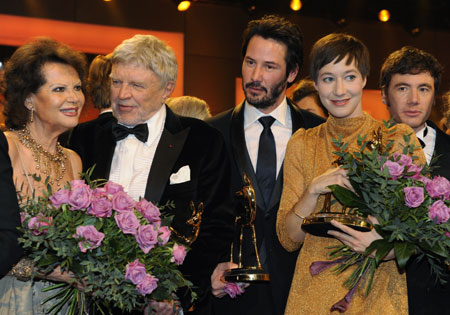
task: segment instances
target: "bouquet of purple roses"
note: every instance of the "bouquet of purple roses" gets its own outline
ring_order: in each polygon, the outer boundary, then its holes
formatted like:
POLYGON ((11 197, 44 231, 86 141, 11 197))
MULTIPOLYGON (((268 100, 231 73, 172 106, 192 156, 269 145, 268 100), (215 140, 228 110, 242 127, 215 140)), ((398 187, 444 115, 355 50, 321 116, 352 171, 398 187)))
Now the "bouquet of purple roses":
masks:
MULTIPOLYGON (((171 232, 169 228, 172 218, 161 216, 160 208, 143 199, 137 202, 128 195, 120 185, 110 182, 102 186, 98 181, 90 181, 88 175, 85 180, 72 180, 65 188, 36 199, 29 199, 22 204, 23 236, 20 240, 29 257, 41 273, 48 273, 58 266, 73 273, 75 282, 81 283, 82 291, 73 285, 64 283, 53 286, 47 289, 57 291, 50 299, 58 299, 49 312, 56 314, 64 305, 70 304, 70 314, 96 309, 102 312, 115 308, 123 311, 142 310, 147 303, 147 299, 161 300, 173 300, 176 289, 186 286, 190 289, 192 284, 184 278, 177 266, 183 263, 187 248, 170 240, 171 232)), ((191 298, 195 298, 195 293, 191 291, 191 298)), ((161 208, 172 206, 168 203, 161 208)))
POLYGON ((443 275, 448 272, 448 261, 450 257, 450 181, 440 176, 429 178, 430 167, 414 164, 416 157, 412 156, 415 147, 410 144, 410 136, 404 136, 407 145, 401 153, 388 154, 393 143, 389 142, 386 147, 375 147, 364 137, 358 136, 359 151, 350 153, 346 151, 348 146, 339 139, 332 140, 338 150, 335 154, 339 157, 339 164, 346 170, 354 192, 337 185, 329 186, 333 193, 340 203, 347 207, 347 212, 366 217, 370 215, 376 217, 379 223, 373 227, 383 238, 372 243, 363 255, 356 253, 344 245, 331 248, 328 261, 319 261, 312 264, 309 270, 313 276, 334 265, 333 272, 339 274, 351 266, 355 266, 354 270, 344 284, 350 290, 345 297, 332 306, 331 310, 346 311, 357 287, 363 282, 366 286, 366 294, 369 294, 377 267, 391 250, 395 249, 395 258, 400 269, 404 268, 411 257, 415 256, 419 259, 426 259, 431 267, 431 271, 439 281, 445 282, 443 275), (369 256, 376 250, 374 259, 369 256))

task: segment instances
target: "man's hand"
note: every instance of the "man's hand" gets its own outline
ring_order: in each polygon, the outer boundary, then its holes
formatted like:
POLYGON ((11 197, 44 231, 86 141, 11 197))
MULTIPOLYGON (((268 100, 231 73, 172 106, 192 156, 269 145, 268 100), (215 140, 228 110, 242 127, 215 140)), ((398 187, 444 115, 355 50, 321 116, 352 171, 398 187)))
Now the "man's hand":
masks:
MULTIPOLYGON (((227 282, 224 279, 224 274, 226 270, 237 268, 238 266, 237 264, 230 262, 222 262, 224 263, 219 263, 212 274, 211 278, 212 294, 217 297, 220 298, 225 297, 226 293, 224 290, 225 286, 227 282)), ((244 288, 248 287, 248 283, 244 288)))

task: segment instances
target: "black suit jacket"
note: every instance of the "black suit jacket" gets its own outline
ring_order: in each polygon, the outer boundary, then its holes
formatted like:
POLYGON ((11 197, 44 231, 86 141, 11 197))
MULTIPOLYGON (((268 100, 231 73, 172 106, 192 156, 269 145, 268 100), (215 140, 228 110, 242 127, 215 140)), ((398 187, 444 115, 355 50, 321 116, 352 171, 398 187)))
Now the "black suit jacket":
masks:
POLYGON ((3 132, 0 131, 0 198, 1 202, 0 213, 0 246, 1 250, 0 259, 0 278, 6 274, 11 268, 13 264, 17 263, 23 254, 23 250, 16 240, 21 235, 17 229, 20 225, 20 219, 19 210, 16 192, 12 178, 12 171, 11 162, 8 153, 8 144, 3 132))
MULTIPOLYGON (((229 171, 230 165, 222 135, 204 122, 197 119, 177 116, 166 106, 167 113, 164 128, 155 154, 148 178, 145 194, 147 200, 163 205, 168 201, 174 201, 175 205, 172 227, 181 232, 186 230, 186 220, 192 215, 188 204, 192 199, 197 207, 200 202, 204 203, 204 212, 199 236, 193 244, 183 264, 180 269, 198 288, 199 299, 196 305, 199 310, 207 303, 206 299, 210 283, 210 277, 215 266, 224 259, 229 250, 229 245, 233 236, 234 210, 231 204, 229 171), (178 184, 170 185, 169 178, 171 174, 178 172, 180 168, 187 165, 190 169, 190 181, 178 184)), ((96 164, 93 174, 93 178, 108 178, 116 143, 112 134, 113 120, 103 125, 98 127, 94 133, 88 133, 72 139, 69 146, 81 156, 84 171, 96 164)), ((189 302, 181 296, 184 308, 189 308, 189 302)), ((208 309, 205 313, 210 314, 208 309)))
MULTIPOLYGON (((408 263, 406 271, 408 291, 409 313, 413 315, 440 314, 450 314, 450 310, 448 306, 448 300, 450 296, 450 274, 447 274, 447 284, 443 285, 436 283, 436 278, 431 274, 430 265, 424 260, 420 261, 413 259, 408 263)), ((433 170, 432 175, 435 176, 439 175, 450 180, 450 136, 441 131, 433 122, 427 120, 427 124, 436 130, 436 135, 434 152, 434 156, 439 156, 434 166, 439 166, 433 170)))
POLYGON ((91 135, 95 134, 98 128, 112 121, 116 121, 115 117, 113 116, 112 112, 105 112, 100 114, 97 118, 83 123, 78 124, 77 126, 70 130, 60 135, 58 138, 59 141, 62 146, 67 147, 70 145, 70 142, 80 142, 76 138, 91 134, 91 135))
MULTIPOLYGON (((281 245, 276 234, 276 218, 282 191, 283 178, 282 167, 276 182, 269 204, 265 205, 247 149, 244 130, 244 112, 245 102, 236 107, 220 114, 207 121, 220 131, 224 137, 232 164, 231 170, 232 184, 232 191, 235 192, 243 188, 243 173, 247 174, 252 182, 255 190, 257 202, 257 213, 255 221, 256 235, 259 249, 263 244, 267 259, 264 266, 271 276, 270 286, 258 285, 252 285, 242 297, 232 300, 227 297, 220 299, 214 299, 214 303, 217 304, 216 313, 257 314, 283 314, 296 262, 298 251, 291 253, 287 252, 281 245)), ((300 128, 309 128, 314 127, 324 122, 323 118, 317 116, 309 112, 301 110, 288 100, 288 105, 291 112, 293 133, 300 128)), ((243 258, 246 261, 255 261, 254 249, 250 254, 243 258)), ((251 245, 245 247, 252 249, 251 245)))

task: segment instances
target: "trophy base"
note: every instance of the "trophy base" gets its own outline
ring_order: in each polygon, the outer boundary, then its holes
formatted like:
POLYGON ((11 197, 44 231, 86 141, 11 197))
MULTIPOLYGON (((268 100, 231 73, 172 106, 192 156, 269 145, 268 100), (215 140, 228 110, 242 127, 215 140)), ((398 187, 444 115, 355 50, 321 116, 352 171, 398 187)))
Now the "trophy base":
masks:
POLYGON ((305 219, 302 225, 302 229, 306 232, 315 236, 332 238, 332 236, 327 233, 330 230, 342 231, 331 224, 331 221, 334 220, 339 222, 356 230, 364 232, 370 231, 373 227, 366 219, 356 215, 352 215, 341 213, 337 213, 329 212, 327 213, 320 213, 312 215, 306 218, 305 219))
POLYGON ((265 272, 263 268, 253 267, 245 267, 247 268, 242 268, 230 269, 226 271, 224 277, 226 281, 231 282, 247 282, 251 283, 258 282, 267 282, 271 280, 269 274, 265 272))

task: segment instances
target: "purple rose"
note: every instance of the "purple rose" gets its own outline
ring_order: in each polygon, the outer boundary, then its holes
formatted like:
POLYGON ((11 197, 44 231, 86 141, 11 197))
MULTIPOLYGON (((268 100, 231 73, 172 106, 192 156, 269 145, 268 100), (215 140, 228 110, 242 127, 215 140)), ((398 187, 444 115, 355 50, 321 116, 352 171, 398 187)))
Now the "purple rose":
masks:
POLYGON ((107 193, 100 193, 99 191, 95 191, 92 200, 91 205, 87 210, 87 214, 96 216, 97 217, 103 217, 101 218, 110 217, 112 214, 112 203, 108 198, 106 194, 107 193))
POLYGON ((105 185, 104 187, 106 192, 109 194, 113 195, 119 192, 123 192, 124 190, 123 186, 122 186, 119 184, 115 183, 111 181, 108 181, 105 185))
POLYGON ((228 294, 232 299, 239 295, 243 294, 245 291, 244 287, 245 285, 246 284, 242 283, 227 282, 224 288, 224 292, 228 294))
POLYGON ((159 222, 161 220, 160 217, 161 214, 158 208, 152 203, 144 199, 142 199, 136 204, 136 208, 144 217, 146 219, 151 223, 155 222, 159 222))
POLYGON ((136 287, 139 293, 144 296, 148 294, 151 294, 157 287, 158 278, 151 276, 153 275, 147 274, 146 275, 144 281, 137 285, 137 287, 136 287))
POLYGON ((44 214, 39 213, 36 217, 32 217, 28 222, 28 229, 30 229, 31 230, 33 235, 37 235, 46 234, 48 230, 46 227, 50 226, 52 223, 52 217, 46 217, 42 215, 44 214))
POLYGON ((69 201, 69 190, 63 189, 59 189, 61 190, 56 191, 53 195, 49 197, 49 199, 54 207, 57 208, 58 208, 63 204, 67 204, 69 201))
POLYGON ((433 203, 429 209, 429 214, 428 214, 430 219, 433 220, 437 217, 437 222, 438 224, 449 221, 450 215, 450 210, 441 199, 433 203))
POLYGON ((402 190, 405 194, 405 204, 410 208, 415 208, 419 206, 423 203, 424 199, 424 189, 421 187, 406 187, 402 190))
POLYGON ((404 166, 400 165, 399 163, 388 160, 383 164, 383 165, 381 169, 383 172, 386 167, 388 169, 389 173, 393 178, 394 179, 398 178, 403 172, 404 170, 404 166))
POLYGON ((133 211, 126 211, 128 212, 124 212, 116 214, 114 218, 116 222, 118 227, 121 229, 124 234, 130 234, 135 235, 137 230, 140 225, 140 223, 133 211))
POLYGON ((124 191, 120 191, 114 194, 112 200, 113 209, 119 212, 130 211, 132 211, 135 205, 135 201, 125 192, 124 191))
POLYGON ((158 245, 165 245, 169 240, 171 234, 170 230, 167 226, 163 226, 159 228, 158 233, 159 233, 158 240, 158 245))
POLYGON ((151 250, 158 241, 158 233, 154 228, 152 225, 141 225, 138 229, 136 235, 136 240, 138 244, 142 251, 146 254, 151 250))
POLYGON ((96 197, 100 197, 104 196, 108 197, 108 193, 106 191, 104 187, 98 187, 94 189, 92 193, 92 196, 96 197))
POLYGON ((76 239, 82 239, 78 244, 80 249, 85 254, 87 250, 91 250, 96 248, 100 246, 105 236, 104 233, 99 232, 92 224, 87 226, 78 226, 76 230, 76 234, 72 236, 76 239))
POLYGON ((430 196, 433 198, 446 197, 444 198, 449 199, 450 193, 450 182, 444 177, 439 176, 435 176, 430 182, 426 183, 426 189, 430 196))
POLYGON ((128 264, 126 268, 125 279, 126 279, 130 280, 133 284, 137 285, 143 282, 146 276, 146 272, 145 265, 139 262, 139 259, 136 259, 135 261, 128 264))
POLYGON ((422 166, 418 166, 414 164, 412 164, 408 166, 407 171, 409 173, 415 173, 412 175, 408 177, 410 177, 416 180, 421 180, 422 175, 419 173, 421 172, 423 168, 422 166))
POLYGON ((184 261, 186 254, 186 249, 183 245, 179 245, 175 243, 173 247, 173 256, 171 260, 171 261, 176 263, 177 265, 181 265, 184 261))
POLYGON ((90 205, 91 201, 91 199, 92 191, 88 185, 79 183, 77 185, 73 186, 71 186, 71 189, 69 195, 69 199, 68 203, 72 206, 70 210, 78 210, 85 209, 90 205))
POLYGON ((445 235, 450 238, 450 233, 449 232, 445 232, 445 235))
POLYGON ((431 183, 431 179, 425 176, 421 176, 417 179, 420 181, 426 186, 430 181, 431 183))

